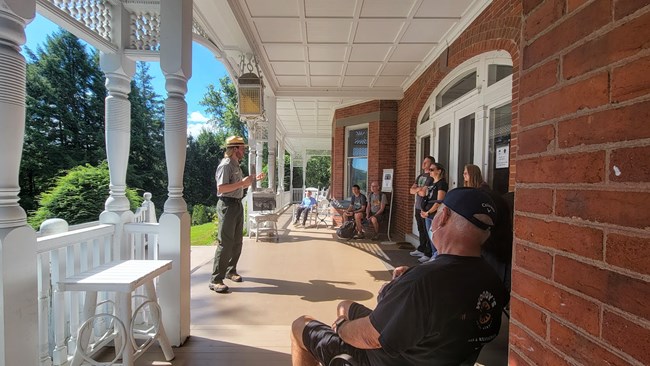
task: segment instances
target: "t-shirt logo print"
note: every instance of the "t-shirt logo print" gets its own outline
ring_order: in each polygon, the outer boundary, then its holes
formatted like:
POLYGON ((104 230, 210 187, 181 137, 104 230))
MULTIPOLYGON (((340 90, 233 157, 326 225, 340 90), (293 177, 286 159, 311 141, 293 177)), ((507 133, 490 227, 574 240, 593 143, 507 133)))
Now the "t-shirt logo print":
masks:
POLYGON ((492 322, 492 316, 491 311, 496 307, 496 301, 493 295, 488 291, 483 291, 478 299, 476 308, 479 312, 479 316, 477 322, 477 326, 481 329, 488 329, 492 322))

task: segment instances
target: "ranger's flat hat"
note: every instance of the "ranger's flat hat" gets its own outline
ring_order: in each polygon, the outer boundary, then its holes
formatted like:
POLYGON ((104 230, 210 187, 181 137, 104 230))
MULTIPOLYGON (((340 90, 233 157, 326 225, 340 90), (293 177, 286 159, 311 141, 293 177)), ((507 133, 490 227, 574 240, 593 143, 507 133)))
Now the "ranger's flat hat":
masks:
POLYGON ((226 139, 226 147, 248 146, 242 137, 236 136, 231 136, 226 139))

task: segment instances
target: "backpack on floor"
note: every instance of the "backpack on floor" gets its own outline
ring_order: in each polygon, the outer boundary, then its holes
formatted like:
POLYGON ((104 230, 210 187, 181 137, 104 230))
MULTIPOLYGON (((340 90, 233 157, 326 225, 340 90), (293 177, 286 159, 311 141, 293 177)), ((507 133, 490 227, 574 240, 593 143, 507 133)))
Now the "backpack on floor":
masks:
POLYGON ((354 221, 345 221, 336 231, 337 236, 341 239, 349 239, 353 237, 355 232, 355 225, 354 221))

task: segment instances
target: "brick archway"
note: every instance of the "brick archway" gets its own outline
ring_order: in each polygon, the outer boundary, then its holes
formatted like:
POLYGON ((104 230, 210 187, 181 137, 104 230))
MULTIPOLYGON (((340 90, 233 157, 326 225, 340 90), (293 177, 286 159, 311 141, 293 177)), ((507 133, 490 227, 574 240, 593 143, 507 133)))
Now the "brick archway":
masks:
MULTIPOLYGON (((511 135, 512 139, 510 152, 513 172, 517 149, 516 136, 518 121, 518 84, 519 80, 521 16, 521 0, 495 0, 460 36, 448 49, 444 60, 440 57, 406 90, 404 98, 399 102, 396 141, 397 151, 401 152, 408 151, 408 156, 401 155, 396 157, 397 162, 395 175, 396 187, 410 187, 414 177, 412 173, 415 169, 416 147, 415 137, 418 120, 418 116, 433 91, 440 83, 446 75, 467 60, 484 53, 497 50, 503 50, 509 53, 513 62, 512 129, 511 135)), ((394 230, 400 236, 410 232, 411 218, 411 210, 397 210, 394 230)), ((412 202, 413 198, 405 188, 396 192, 395 198, 401 202, 412 202)), ((514 187, 514 173, 511 172, 510 185, 514 187)))

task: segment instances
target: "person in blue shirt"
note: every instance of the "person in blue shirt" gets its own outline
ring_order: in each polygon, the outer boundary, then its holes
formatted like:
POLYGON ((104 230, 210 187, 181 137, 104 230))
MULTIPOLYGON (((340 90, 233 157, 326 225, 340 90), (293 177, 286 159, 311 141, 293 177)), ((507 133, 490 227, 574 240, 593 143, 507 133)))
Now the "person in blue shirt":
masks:
POLYGON ((299 206, 297 207, 295 220, 293 224, 296 225, 300 225, 299 220, 301 213, 303 217, 302 222, 302 226, 305 226, 308 214, 312 208, 316 206, 317 202, 315 198, 312 197, 312 192, 307 189, 306 195, 299 206))

